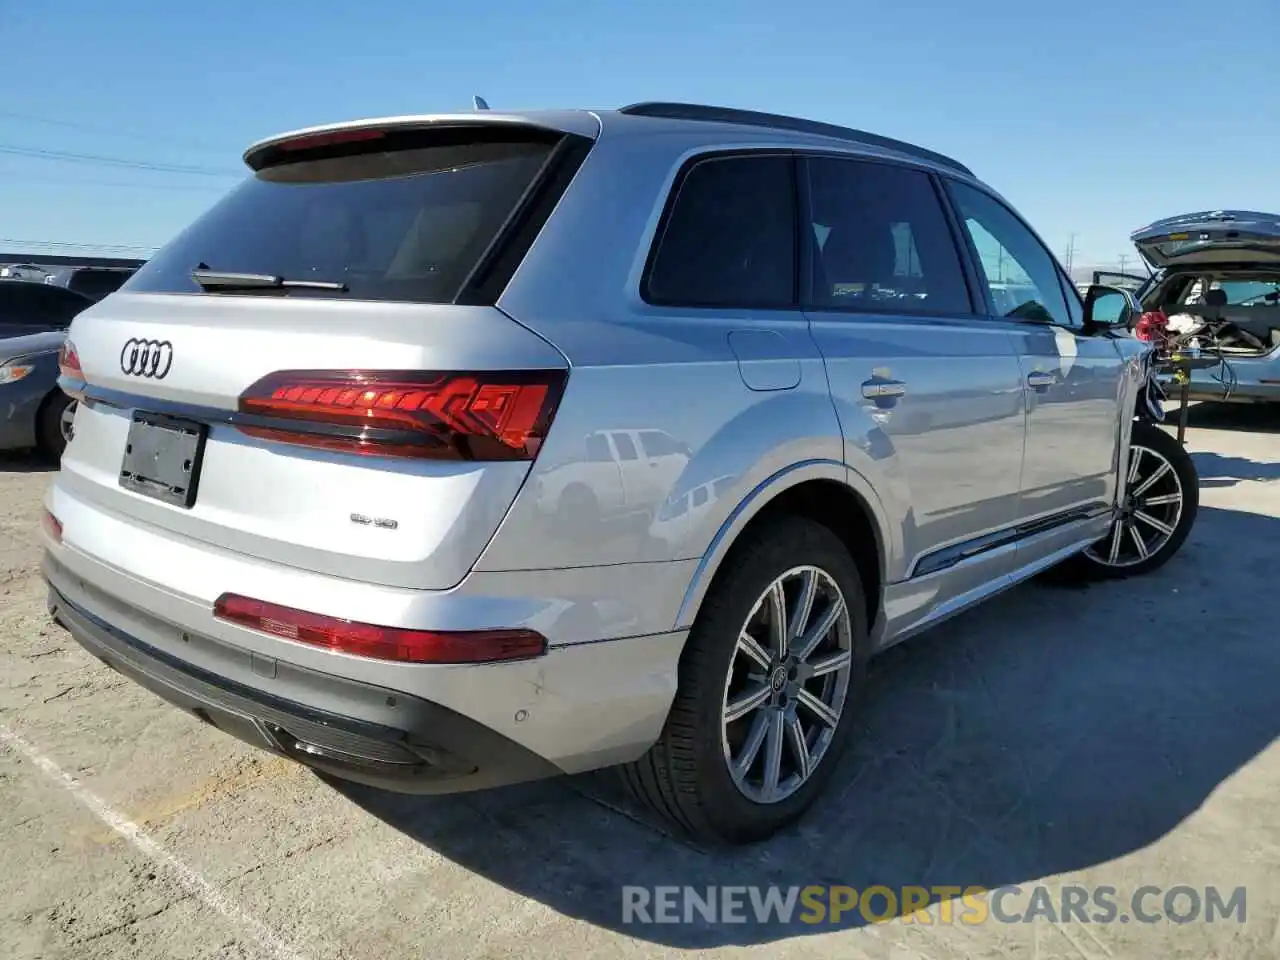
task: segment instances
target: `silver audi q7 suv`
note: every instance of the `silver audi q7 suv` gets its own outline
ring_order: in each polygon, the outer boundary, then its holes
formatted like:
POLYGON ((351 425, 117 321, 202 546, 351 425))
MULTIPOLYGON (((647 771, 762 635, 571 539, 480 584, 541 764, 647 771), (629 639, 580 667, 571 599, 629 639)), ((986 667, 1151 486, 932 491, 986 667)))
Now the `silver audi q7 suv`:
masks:
POLYGON ((96 657, 216 727, 336 777, 408 792, 450 792, 617 765, 636 794, 696 836, 735 842, 764 837, 800 815, 831 776, 862 694, 867 657, 1064 559, 1080 574, 1123 575, 1159 566, 1181 545, 1196 510, 1196 474, 1179 446, 1134 413, 1147 377, 1143 343, 1111 332, 1133 305, 1121 291, 1097 289, 1083 302, 1045 245, 1005 202, 954 160, 900 141, 794 118, 683 104, 647 103, 617 110, 408 116, 307 129, 254 144, 244 156, 251 175, 112 294, 75 319, 62 360, 62 387, 82 401, 44 516, 51 613, 96 657))

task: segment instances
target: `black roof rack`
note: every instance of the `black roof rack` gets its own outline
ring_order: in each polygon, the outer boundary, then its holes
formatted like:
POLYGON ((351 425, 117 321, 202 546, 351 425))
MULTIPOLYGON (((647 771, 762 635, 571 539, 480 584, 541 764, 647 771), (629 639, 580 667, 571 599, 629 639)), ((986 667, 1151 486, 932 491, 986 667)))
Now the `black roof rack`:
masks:
POLYGON ((718 122, 787 130, 833 138, 892 150, 951 168, 968 176, 974 176, 971 170, 950 157, 906 142, 842 126, 788 116, 740 109, 672 102, 642 102, 622 107, 618 112, 636 116, 718 122))

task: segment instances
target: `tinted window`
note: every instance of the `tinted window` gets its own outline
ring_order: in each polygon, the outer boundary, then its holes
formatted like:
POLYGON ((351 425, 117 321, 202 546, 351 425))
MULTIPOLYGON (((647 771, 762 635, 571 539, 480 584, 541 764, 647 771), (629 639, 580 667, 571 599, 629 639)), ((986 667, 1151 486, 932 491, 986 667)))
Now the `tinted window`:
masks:
POLYGON ((614 442, 617 448, 620 460, 625 461, 632 461, 637 459, 637 452, 633 442, 628 434, 618 433, 614 435, 614 442))
POLYGON ((944 212, 929 176, 921 171, 890 165, 819 157, 808 162, 815 254, 810 302, 817 307, 891 310, 897 312, 972 313, 961 261, 944 212))
POLYGON ((0 325, 33 325, 57 327, 67 327, 76 315, 90 305, 90 301, 79 295, 58 287, 29 281, 0 281, 0 325))
POLYGON ((951 189, 964 224, 973 242, 984 279, 990 292, 997 316, 1070 324, 1071 316, 1062 290, 1059 270, 1052 256, 1023 223, 1001 203, 988 195, 964 184, 952 183, 951 189))
POLYGON ((1280 283, 1273 281, 1249 281, 1224 281, 1214 284, 1216 288, 1225 291, 1227 306, 1280 306, 1280 283))
POLYGON ((674 438, 662 431, 640 431, 640 437, 641 443, 647 455, 653 457, 673 455, 682 453, 682 449, 674 438))
POLYGON ((67 287, 72 290, 94 299, 100 299, 120 288, 130 275, 123 271, 76 271, 67 282, 67 287))
POLYGON ((651 263, 644 294, 650 302, 693 306, 784 307, 795 304, 795 207, 791 160, 783 157, 732 157, 701 161, 691 169, 682 182, 651 263))
POLYGON ((587 460, 595 462, 611 462, 613 459, 606 435, 601 434, 589 434, 586 441, 587 460))
MULTIPOLYGON (((346 283, 350 298, 448 303, 460 292, 461 286, 537 174, 553 145, 548 142, 525 142, 505 133, 503 142, 476 142, 474 132, 461 142, 439 143, 442 134, 425 146, 420 135, 395 138, 396 150, 380 142, 376 150, 290 162, 264 169, 240 185, 139 270, 125 287, 130 291, 199 293, 189 273, 202 263, 214 271, 250 273, 346 283)), ((297 290, 292 295, 318 295, 297 290)))

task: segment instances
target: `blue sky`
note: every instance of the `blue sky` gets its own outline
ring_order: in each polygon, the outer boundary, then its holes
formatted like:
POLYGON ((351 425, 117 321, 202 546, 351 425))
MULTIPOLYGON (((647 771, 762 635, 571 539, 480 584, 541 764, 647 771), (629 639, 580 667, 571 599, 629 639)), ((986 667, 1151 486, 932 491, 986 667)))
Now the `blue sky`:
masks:
POLYGON ((1042 0, 791 2, 518 2, 221 0, 199 5, 162 0, 67 0, 52 4, 0 0, 0 250, 15 240, 81 244, 119 254, 164 243, 243 175, 239 154, 255 138, 296 127, 363 116, 470 109, 472 94, 483 94, 495 109, 548 106, 609 107, 644 99, 689 100, 797 114, 912 140, 959 158, 1015 203, 1061 256, 1074 232, 1077 264, 1133 259, 1128 232, 1159 216, 1220 206, 1280 211, 1280 130, 1273 103, 1280 86, 1280 4, 1273 0, 1046 3, 1042 0), (51 154, 99 158, 93 161, 54 160, 51 154), (104 158, 163 167, 146 170, 104 158))

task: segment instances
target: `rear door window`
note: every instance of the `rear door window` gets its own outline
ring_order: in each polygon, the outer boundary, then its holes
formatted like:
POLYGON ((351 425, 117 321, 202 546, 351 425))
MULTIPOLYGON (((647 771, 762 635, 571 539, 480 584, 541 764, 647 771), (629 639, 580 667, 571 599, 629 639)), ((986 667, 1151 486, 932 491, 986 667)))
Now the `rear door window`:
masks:
POLYGON ((680 184, 651 260, 642 292, 648 302, 663 305, 700 307, 787 308, 796 304, 796 209, 792 159, 784 156, 747 156, 705 158, 691 168, 680 184))
POLYGON ((928 174, 918 170, 888 164, 837 158, 813 158, 807 161, 814 252, 812 278, 805 304, 821 310, 875 310, 899 313, 967 314, 973 313, 959 254, 938 195, 928 174))
POLYGON ((678 442, 670 435, 662 431, 645 430, 640 432, 641 443, 648 457, 653 458, 680 454, 682 450, 678 442))
POLYGON ((303 159, 268 166, 249 178, 141 268, 123 288, 132 292, 200 293, 190 274, 196 268, 220 272, 263 274, 291 279, 346 283, 347 294, 293 290, 290 295, 348 296, 355 299, 451 303, 544 165, 558 138, 533 131, 452 131, 391 134, 384 140, 346 145, 347 154, 327 148, 303 159))
POLYGON ((613 438, 618 451, 619 459, 623 461, 633 461, 638 459, 636 448, 630 436, 624 433, 614 433, 613 438))

